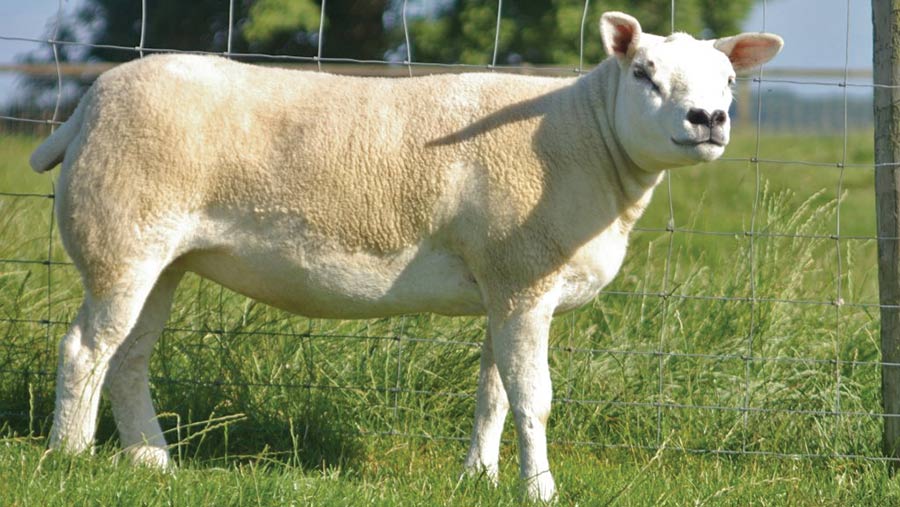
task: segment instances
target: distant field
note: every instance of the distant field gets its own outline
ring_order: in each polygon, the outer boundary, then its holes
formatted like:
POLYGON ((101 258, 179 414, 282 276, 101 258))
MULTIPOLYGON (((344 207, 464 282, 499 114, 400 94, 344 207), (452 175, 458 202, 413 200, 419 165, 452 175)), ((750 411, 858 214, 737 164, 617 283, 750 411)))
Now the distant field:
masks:
MULTIPOLYGON (((883 463, 859 459, 779 457, 770 454, 879 456, 881 436, 880 405, 878 316, 877 303, 873 169, 836 166, 844 157, 843 138, 805 135, 764 137, 759 141, 759 159, 832 164, 826 166, 764 162, 755 167, 756 138, 737 134, 724 161, 677 171, 671 175, 671 209, 667 182, 660 187, 634 238, 619 278, 588 307, 556 319, 551 340, 555 403, 551 424, 551 459, 560 489, 560 505, 618 505, 859 505, 900 503, 900 486, 883 463)), ((57 239, 49 243, 51 198, 0 194, 0 443, 0 505, 124 504, 195 505, 369 504, 374 505, 518 505, 512 424, 508 425, 500 489, 457 481, 471 423, 483 320, 417 316, 367 321, 307 320, 256 304, 194 277, 183 282, 170 322, 153 358, 154 398, 181 468, 173 475, 113 464, 114 445, 103 446, 95 458, 41 457, 52 406, 55 344, 80 302, 80 284, 57 239)), ((27 156, 38 141, 30 137, 0 136, 0 193, 51 194, 51 177, 27 170, 27 156)), ((871 132, 855 132, 847 139, 846 164, 872 164, 871 132)), ((100 421, 100 440, 114 442, 114 426, 107 406, 100 421)))

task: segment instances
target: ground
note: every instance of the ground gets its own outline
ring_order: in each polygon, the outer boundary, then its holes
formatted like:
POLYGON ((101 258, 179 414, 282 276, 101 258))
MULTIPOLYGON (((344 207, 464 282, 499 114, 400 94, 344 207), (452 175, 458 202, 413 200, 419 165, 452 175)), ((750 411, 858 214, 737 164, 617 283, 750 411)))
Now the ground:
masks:
MULTIPOLYGON (((560 505, 863 505, 900 503, 900 485, 880 460, 881 412, 875 241, 871 132, 842 136, 806 134, 766 135, 758 141, 752 132, 737 132, 724 161, 677 171, 660 188, 634 236, 619 278, 591 305, 555 320, 551 355, 556 403, 550 424, 550 456, 560 491, 560 505)), ((0 416, 0 504, 6 505, 276 505, 335 504, 396 505, 519 505, 512 427, 508 425, 498 490, 481 481, 458 482, 472 418, 482 320, 415 316, 367 321, 310 321, 255 304, 192 276, 181 286, 173 314, 153 361, 153 395, 179 467, 171 474, 117 464, 113 423, 107 405, 102 408, 97 456, 72 458, 43 453, 52 405, 55 344, 81 300, 78 279, 51 229, 52 175, 35 175, 27 169, 27 156, 39 139, 5 134, 0 139, 0 416)))

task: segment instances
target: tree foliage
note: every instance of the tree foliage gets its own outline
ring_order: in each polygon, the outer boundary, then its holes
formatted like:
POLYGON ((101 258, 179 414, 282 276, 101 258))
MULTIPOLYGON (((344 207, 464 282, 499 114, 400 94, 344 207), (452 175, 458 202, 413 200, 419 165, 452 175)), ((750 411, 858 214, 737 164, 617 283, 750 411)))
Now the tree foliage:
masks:
MULTIPOLYGON (((231 43, 233 53, 258 53, 312 56, 317 54, 321 6, 321 0, 236 0, 234 4, 231 43)), ((229 4, 226 0, 154 0, 146 3, 144 47, 181 50, 223 52, 228 48, 229 4)), ((380 59, 391 44, 382 26, 382 15, 388 6, 387 0, 346 0, 327 5, 325 39, 322 47, 327 49, 329 56, 380 59)), ((89 27, 87 37, 90 43, 132 48, 138 44, 141 34, 141 2, 133 0, 87 0, 78 11, 74 21, 77 25, 89 27)), ((123 61, 137 57, 136 52, 92 46, 84 56, 87 60, 123 61)))
MULTIPOLYGON (((306 56, 317 56, 321 44, 323 57, 368 60, 405 60, 409 48, 414 62, 491 64, 494 52, 498 2, 494 0, 336 0, 325 3, 324 19, 320 20, 323 0, 235 0, 231 28, 231 53, 306 56), (410 47, 406 49, 402 19, 403 8, 407 7, 410 47), (319 40, 319 24, 324 21, 324 40, 319 40)), ((536 64, 577 65, 582 58, 586 66, 604 59, 597 21, 604 10, 621 10, 637 17, 646 31, 662 34, 671 33, 671 0, 619 0, 589 1, 585 17, 585 0, 507 0, 503 3, 496 49, 496 64, 536 64)), ((124 61, 139 57, 133 49, 141 41, 141 2, 137 0, 85 0, 74 17, 62 26, 58 37, 62 40, 80 39, 92 46, 58 46, 60 61, 124 61)), ((146 2, 147 11, 144 24, 144 48, 225 52, 229 41, 229 2, 225 0, 155 0, 146 2)), ((755 0, 675 0, 675 29, 699 36, 712 37, 736 32, 755 0)), ((47 103, 49 94, 55 95, 56 77, 34 77, 26 79, 24 101, 32 105, 47 103)), ((30 62, 53 62, 53 53, 44 48, 23 58, 30 62)), ((75 87, 87 85, 88 78, 75 87)))
MULTIPOLYGON (((598 19, 603 11, 619 10, 637 17, 646 31, 661 34, 672 33, 671 1, 667 0, 611 0, 588 2, 588 15, 584 15, 585 2, 581 0, 519 0, 504 2, 500 25, 497 63, 578 64, 581 53, 581 33, 584 20, 583 63, 599 62, 604 56, 600 42, 598 19)), ((475 0, 452 0, 433 15, 414 20, 410 29, 415 60, 432 61, 486 64, 492 60, 498 3, 475 0)), ((725 3, 712 0, 676 0, 675 5, 675 29, 699 36, 712 37, 735 33, 752 8, 754 0, 733 0, 725 3)))
MULTIPOLYGON (((647 31, 665 34, 671 31, 671 0, 611 0, 588 2, 588 13, 583 17, 585 0, 506 0, 503 4, 498 45, 498 63, 570 64, 579 61, 581 28, 584 20, 584 56, 587 62, 598 62, 603 56, 599 41, 598 20, 603 10, 620 10, 636 16, 647 31)), ((408 7, 413 13, 408 19, 413 58, 417 61, 452 63, 489 63, 493 55, 498 2, 494 0, 408 0, 408 7)), ((322 0, 237 0, 234 4, 232 39, 232 52, 241 52, 311 56, 318 54, 318 37, 322 0)), ((404 0, 343 0, 326 3, 323 51, 325 57, 365 59, 382 59, 403 44, 405 39, 400 21, 404 0)), ((155 0, 147 3, 144 47, 224 52, 228 43, 228 2, 224 0, 155 0)), ((134 0, 86 0, 68 28, 87 27, 87 42, 134 48, 141 38, 141 2, 134 0)), ((701 36, 717 36, 736 32, 755 0, 676 0, 675 29, 701 36)), ((132 51, 91 46, 80 57, 85 60, 124 61, 138 56, 132 51)))

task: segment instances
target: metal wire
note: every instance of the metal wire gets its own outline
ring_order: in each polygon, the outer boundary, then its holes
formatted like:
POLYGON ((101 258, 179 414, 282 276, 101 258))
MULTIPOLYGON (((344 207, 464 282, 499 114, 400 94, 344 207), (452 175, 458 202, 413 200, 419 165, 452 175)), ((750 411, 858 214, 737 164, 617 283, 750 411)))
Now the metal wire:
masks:
MULTIPOLYGON (((141 23, 139 43, 137 47, 140 59, 144 57, 144 53, 143 49, 145 44, 146 22, 147 13, 146 6, 146 0, 141 0, 141 23)), ((229 32, 229 38, 230 36, 230 30, 229 32)), ((230 38, 229 41, 230 44, 230 38)))
POLYGON ((225 57, 230 57, 232 53, 232 47, 234 16, 234 0, 229 0, 228 22, 227 35, 227 41, 225 57))
POLYGON ((321 72, 322 68, 324 35, 324 29, 326 6, 326 0, 322 0, 320 16, 319 28, 317 38, 317 54, 314 61, 317 63, 317 70, 321 72))
POLYGON ((413 77, 412 64, 412 51, 407 19, 407 8, 408 0, 403 0, 402 11, 402 23, 404 34, 404 38, 406 50, 406 61, 404 62, 407 66, 409 77, 413 77))
MULTIPOLYGON (((851 300, 844 286, 846 271, 841 246, 846 241, 875 241, 877 236, 843 235, 841 223, 845 173, 849 169, 871 170, 893 164, 848 163, 848 90, 852 88, 894 88, 882 83, 848 83, 851 3, 847 0, 847 16, 843 79, 839 82, 764 78, 763 71, 748 80, 756 85, 756 144, 753 156, 746 158, 726 158, 722 161, 748 164, 754 171, 756 186, 748 230, 726 231, 702 230, 676 223, 672 179, 665 180, 668 197, 668 220, 665 227, 636 227, 637 232, 665 235, 666 247, 664 273, 660 291, 602 291, 603 296, 661 300, 661 323, 654 346, 648 350, 572 346, 576 319, 570 318, 567 346, 550 346, 551 353, 567 355, 565 369, 568 380, 564 396, 556 399, 562 404, 654 409, 655 413, 655 445, 605 443, 556 439, 555 444, 609 448, 667 450, 695 454, 762 456, 795 459, 821 458, 896 461, 892 458, 852 453, 796 453, 754 450, 747 440, 749 414, 773 414, 836 418, 835 435, 848 418, 871 419, 898 415, 846 409, 842 401, 843 369, 900 367, 900 363, 845 359, 840 352, 844 309, 900 308, 895 306, 851 300), (767 159, 760 157, 764 83, 784 83, 800 85, 838 87, 844 91, 843 146, 840 160, 833 162, 767 159), (759 225, 757 217, 760 210, 761 167, 766 165, 818 167, 838 170, 834 234, 797 233, 773 231, 759 225), (758 238, 834 241, 836 256, 833 300, 766 297, 757 286, 758 238), (745 295, 680 293, 674 279, 674 240, 677 235, 699 235, 747 238, 750 267, 750 293, 745 295), (751 318, 744 345, 738 354, 706 354, 672 350, 665 323, 672 318, 674 301, 736 302, 748 305, 751 318), (757 330, 756 314, 764 304, 834 307, 834 351, 830 357, 761 356, 754 347, 757 330), (833 369, 835 377, 834 399, 830 409, 754 406, 750 381, 753 369, 767 364, 804 365, 833 369), (656 362, 656 387, 645 399, 581 398, 574 396, 575 363, 601 356, 612 358, 642 357, 656 362), (680 403, 666 399, 665 372, 668 363, 676 359, 729 362, 742 366, 740 404, 680 403), (672 411, 711 411, 741 414, 742 440, 739 449, 707 449, 664 446, 662 437, 665 414, 672 411)), ((472 399, 472 392, 457 392, 415 388, 404 383, 404 345, 419 344, 478 352, 482 340, 472 341, 409 336, 404 319, 392 335, 316 332, 311 319, 306 333, 278 331, 171 326, 164 331, 202 337, 210 335, 256 338, 291 337, 310 342, 317 340, 371 341, 396 344, 393 382, 352 385, 321 382, 232 382, 183 378, 171 375, 153 377, 153 383, 198 386, 223 386, 387 393, 393 413, 388 430, 381 432, 358 431, 360 435, 390 435, 394 437, 461 440, 465 437, 402 432, 401 395, 472 399)), ((0 317, 4 324, 44 326, 47 353, 39 369, 26 372, 48 382, 54 376, 50 359, 52 332, 70 323, 53 312, 53 266, 73 266, 71 262, 53 260, 54 214, 50 211, 46 259, 0 258, 0 264, 46 266, 46 305, 42 318, 0 317)), ((580 74, 584 72, 584 35, 590 0, 585 0, 580 26, 577 68, 551 67, 537 69, 497 64, 503 4, 498 0, 494 42, 489 65, 465 65, 413 61, 407 14, 407 0, 402 1, 402 16, 408 76, 413 76, 413 67, 464 70, 505 70, 513 72, 580 74)), ((57 40, 63 12, 60 0, 53 35, 48 40, 0 36, 0 40, 48 44, 53 50, 57 81, 56 103, 51 120, 0 116, 0 120, 57 126, 62 92, 62 77, 58 46, 89 47, 145 53, 174 52, 217 54, 212 52, 145 48, 146 0, 141 0, 141 35, 137 46, 131 47, 57 40)), ((324 57, 325 0, 321 6, 316 57, 232 52, 234 1, 229 0, 226 57, 308 63, 322 70, 322 63, 357 63, 396 66, 394 61, 324 57)), ((15 199, 55 199, 54 189, 47 193, 2 191, 0 197, 15 199)), ((0 375, 26 375, 21 369, 0 368, 0 375)), ((676 2, 671 0, 671 31, 675 31, 676 2)), ((763 26, 765 30, 767 4, 763 2, 763 26)), ((615 342, 616 336, 600 336, 596 338, 615 342)))
POLYGON ((579 38, 579 64, 576 72, 580 75, 584 72, 584 42, 585 24, 586 24, 589 7, 589 0, 585 0, 585 2, 580 25, 579 38))
MULTIPOLYGON (((835 281, 836 291, 835 302, 843 303, 843 262, 840 239, 841 227, 841 206, 843 201, 845 169, 848 149, 848 88, 843 86, 843 140, 840 172, 837 185, 836 194, 835 225, 834 243, 836 258, 836 272, 835 281)), ((842 364, 840 353, 842 340, 842 325, 841 314, 842 304, 836 304, 834 308, 835 318, 834 356, 836 361, 834 366, 835 382, 835 394, 834 407, 836 422, 834 429, 833 437, 836 438, 840 429, 841 414, 842 364)), ((844 85, 848 79, 849 69, 850 30, 851 10, 850 0, 847 0, 846 11, 844 69, 844 85)))
MULTIPOLYGON (((674 246, 674 231, 676 227, 674 209, 674 199, 672 189, 671 173, 666 170, 665 179, 668 201, 668 219, 666 227, 666 254, 662 286, 662 293, 668 294, 671 275, 672 258, 674 246)), ((665 345, 668 326, 662 324, 659 328, 657 348, 658 355, 657 364, 657 401, 661 401, 664 397, 664 380, 665 356, 661 354, 665 345)), ((656 415, 656 442, 658 446, 662 443, 662 408, 657 406, 656 415)), ((669 298, 662 298, 662 323, 666 322, 669 316, 669 298)), ((671 32, 675 33, 675 0, 671 1, 671 32)))
POLYGON ((502 0, 498 0, 494 42, 491 63, 489 67, 492 71, 496 68, 497 64, 497 58, 499 46, 500 30, 501 23, 502 17, 502 10, 503 4, 502 0))
MULTIPOLYGON (((695 359, 713 362, 741 362, 748 361, 761 364, 776 363, 815 366, 833 366, 837 364, 837 360, 833 358, 822 358, 779 356, 758 356, 750 357, 740 354, 709 354, 668 351, 573 347, 569 346, 550 346, 549 351, 577 355, 598 356, 600 355, 621 356, 658 357, 695 359)), ((255 331, 212 329, 177 327, 166 327, 165 333, 179 333, 195 336, 217 335, 272 338, 277 337, 286 337, 299 339, 333 341, 340 340, 364 341, 369 340, 391 342, 423 343, 432 346, 457 347, 478 350, 482 342, 415 337, 375 336, 353 334, 327 333, 293 333, 273 331, 255 331)), ((0 321, 15 324, 35 324, 61 327, 70 325, 70 321, 58 320, 5 318, 0 321)), ((841 365, 860 368, 900 367, 900 363, 878 361, 840 360, 841 365)), ((30 370, 30 374, 53 375, 49 370, 30 370)), ((21 370, 0 370, 7 373, 22 373, 21 370)))
MULTIPOLYGON (((46 282, 46 322, 52 320, 53 310, 53 242, 55 219, 54 206, 51 206, 49 212, 49 224, 47 233, 46 282)), ((56 71, 56 97, 51 122, 51 133, 55 128, 58 121, 62 94, 62 78, 58 48, 56 44, 51 43, 56 71)), ((45 352, 41 360, 42 364, 49 365, 52 360, 51 354, 53 337, 50 325, 45 325, 45 352)), ((57 39, 62 22, 63 10, 63 1, 59 0, 56 13, 52 39, 57 39)), ((54 184, 50 183, 50 194, 55 194, 54 184)))
MULTIPOLYGON (((389 60, 345 58, 317 56, 308 56, 247 52, 233 53, 233 57, 252 59, 281 60, 288 62, 313 63, 320 61, 326 63, 350 63, 396 66, 397 62, 389 60)), ((839 81, 823 81, 786 79, 769 77, 764 79, 757 77, 747 78, 739 77, 738 81, 749 80, 753 82, 792 84, 811 86, 862 88, 900 88, 900 86, 883 83, 854 83, 839 81)), ((112 44, 92 43, 55 39, 42 39, 27 37, 0 35, 0 41, 27 42, 68 46, 105 49, 139 53, 139 48, 112 44)), ((547 66, 525 68, 519 65, 494 65, 495 69, 513 72, 520 71, 537 72, 550 74, 571 73, 578 74, 578 67, 547 66)), ((431 62, 417 62, 413 65, 441 68, 476 69, 491 68, 491 65, 431 62)), ((144 47, 142 51, 158 53, 179 53, 209 55, 219 55, 223 53, 210 51, 144 47)), ((320 22, 324 29, 324 16, 320 22)))
MULTIPOLYGON (((756 220, 758 215, 761 191, 762 187, 760 165, 758 161, 760 152, 762 113, 762 104, 761 81, 763 74, 763 70, 761 66, 758 71, 759 80, 757 84, 757 120, 756 125, 754 158, 756 162, 752 162, 754 170, 754 182, 755 188, 750 221, 749 254, 749 277, 750 295, 749 324, 746 342, 746 348, 744 364, 744 385, 743 408, 747 408, 750 400, 751 364, 756 327, 757 300, 755 243, 756 220)), ((745 453, 747 449, 748 421, 747 412, 743 411, 742 422, 741 448, 745 453)), ((766 25, 767 1, 763 0, 763 9, 762 32, 765 32, 766 25)))

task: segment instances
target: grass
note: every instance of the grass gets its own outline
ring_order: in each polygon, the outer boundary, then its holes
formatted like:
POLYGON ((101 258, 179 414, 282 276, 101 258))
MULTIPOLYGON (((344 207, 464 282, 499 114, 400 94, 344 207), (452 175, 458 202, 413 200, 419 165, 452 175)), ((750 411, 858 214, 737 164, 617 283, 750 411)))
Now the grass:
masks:
MULTIPOLYGON (((305 469, 266 459, 222 464, 187 462, 171 475, 114 463, 105 449, 93 457, 43 456, 37 444, 17 442, 9 444, 0 455, 0 478, 6 480, 6 505, 76 506, 81 505, 344 505, 402 506, 439 505, 472 506, 521 505, 520 495, 513 481, 504 481, 496 489, 483 482, 457 482, 459 464, 454 455, 458 446, 430 442, 425 446, 397 440, 393 446, 386 444, 378 454, 378 464, 360 463, 349 469, 305 469)), ((563 488, 559 503, 587 505, 891 505, 900 501, 900 489, 879 464, 840 464, 826 467, 816 463, 753 458, 723 459, 698 458, 672 453, 649 454, 618 451, 577 452, 557 448, 556 475, 563 488)), ((516 474, 508 454, 501 472, 506 477, 516 474)))
MULTIPOLYGON (((764 137, 759 141, 759 159, 821 162, 830 167, 764 162, 757 167, 746 160, 756 153, 756 137, 737 133, 727 155, 734 159, 672 172, 671 212, 668 184, 662 185, 631 241, 630 252, 617 280, 590 306, 556 319, 551 336, 555 405, 551 423, 551 458, 563 505, 734 504, 860 505, 900 503, 900 487, 881 462, 859 459, 801 457, 808 455, 880 455, 881 419, 866 414, 881 412, 877 308, 860 305, 877 302, 874 227, 873 170, 850 165, 872 163, 871 132, 848 136, 845 171, 836 167, 845 152, 843 138, 805 135, 764 137), (665 233, 671 214, 677 233, 665 233), (839 216, 841 241, 833 240, 839 216)), ((0 212, 0 501, 2 505, 212 504, 518 505, 512 424, 507 427, 499 488, 457 480, 471 422, 482 320, 420 316, 364 321, 307 320, 259 305, 192 276, 181 285, 171 320, 153 358, 154 398, 180 468, 172 475, 116 464, 115 431, 107 405, 102 408, 98 457, 43 455, 52 404, 55 343, 80 303, 79 280, 56 239, 50 244, 50 198, 1 196, 0 212)), ((38 140, 12 135, 0 138, 0 192, 51 194, 51 178, 28 172, 25 161, 38 140)))

